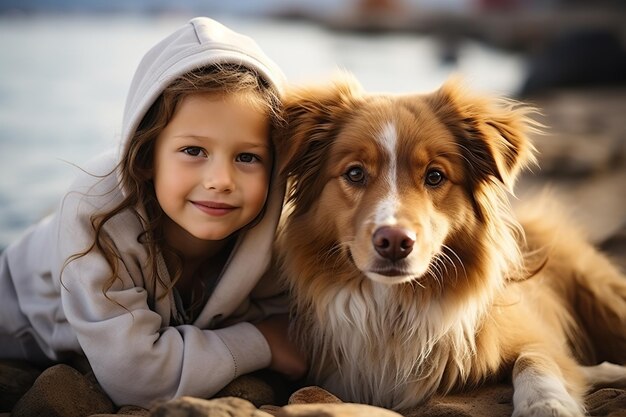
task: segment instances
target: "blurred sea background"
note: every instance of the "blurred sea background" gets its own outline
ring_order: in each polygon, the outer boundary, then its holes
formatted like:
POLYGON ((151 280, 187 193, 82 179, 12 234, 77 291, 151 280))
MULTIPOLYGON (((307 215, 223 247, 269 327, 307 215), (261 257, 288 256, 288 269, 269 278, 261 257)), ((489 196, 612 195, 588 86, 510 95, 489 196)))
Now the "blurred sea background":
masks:
POLYGON ((550 183, 570 201, 577 203, 580 222, 589 229, 595 242, 624 250, 626 243, 626 1, 507 0, 239 0, 230 2, 214 0, 0 0, 0 250, 19 237, 30 225, 56 209, 65 190, 83 162, 117 144, 126 93, 138 62, 150 47, 194 16, 204 15, 215 18, 235 30, 253 37, 294 83, 323 82, 339 70, 352 71, 367 90, 392 93, 432 91, 453 74, 460 75, 472 90, 512 97, 538 105, 543 111, 543 122, 550 126, 549 134, 536 139, 543 167, 521 180, 521 192, 533 192, 535 186, 550 183))

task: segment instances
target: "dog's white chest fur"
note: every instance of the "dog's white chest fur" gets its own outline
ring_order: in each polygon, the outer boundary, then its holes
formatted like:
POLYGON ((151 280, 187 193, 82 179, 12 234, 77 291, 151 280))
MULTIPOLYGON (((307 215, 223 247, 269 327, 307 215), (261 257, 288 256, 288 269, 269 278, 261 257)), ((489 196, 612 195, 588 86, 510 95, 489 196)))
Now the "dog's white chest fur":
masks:
POLYGON ((320 330, 318 349, 324 360, 311 366, 325 368, 324 363, 332 360, 335 364, 329 368, 338 370, 333 375, 323 375, 323 386, 346 401, 368 403, 398 409, 407 406, 417 398, 427 398, 445 383, 444 374, 459 376, 465 372, 475 347, 473 342, 477 313, 471 312, 452 321, 452 312, 442 312, 438 303, 408 306, 400 304, 394 288, 378 283, 366 282, 359 286, 359 290, 344 288, 335 294, 325 318, 326 328, 320 330))

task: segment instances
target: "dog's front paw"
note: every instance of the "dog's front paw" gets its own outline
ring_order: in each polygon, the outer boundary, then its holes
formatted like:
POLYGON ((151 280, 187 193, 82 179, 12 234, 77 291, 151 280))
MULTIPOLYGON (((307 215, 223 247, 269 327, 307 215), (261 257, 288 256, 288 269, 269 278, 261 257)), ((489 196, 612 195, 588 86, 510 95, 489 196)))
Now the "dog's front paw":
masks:
POLYGON ((512 417, 583 417, 585 413, 574 400, 566 401, 562 399, 550 398, 530 403, 522 404, 516 407, 515 408, 512 417))

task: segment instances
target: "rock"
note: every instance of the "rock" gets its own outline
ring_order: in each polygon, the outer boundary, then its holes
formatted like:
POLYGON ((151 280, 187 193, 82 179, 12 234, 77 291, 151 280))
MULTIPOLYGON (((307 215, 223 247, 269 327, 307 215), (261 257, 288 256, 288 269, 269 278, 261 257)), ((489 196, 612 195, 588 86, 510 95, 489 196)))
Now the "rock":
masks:
POLYGON ((335 396, 327 391, 317 386, 308 386, 310 387, 305 387, 298 390, 291 395, 289 399, 288 404, 300 404, 323 403, 343 403, 340 399, 335 396))
POLYGON ((240 398, 232 397, 226 397, 207 400, 190 397, 182 397, 177 399, 171 400, 156 406, 152 409, 149 415, 151 417, 251 417, 271 417, 272 415, 264 411, 258 409, 249 401, 240 398))
POLYGON ((286 404, 289 393, 285 383, 283 379, 274 373, 261 371, 255 373, 243 375, 234 380, 216 394, 213 398, 234 397, 242 398, 249 401, 257 407, 264 405, 277 405, 281 406, 286 404))
POLYGON ((11 360, 2 360, 0 363, 0 412, 11 411, 20 398, 29 390, 41 372, 38 368, 33 365, 23 361, 11 360))
POLYGON ((378 407, 363 404, 345 403, 329 403, 325 404, 315 403, 310 404, 295 404, 282 407, 275 415, 277 417, 360 417, 364 416, 369 417, 402 417, 401 415, 393 411, 378 407))
POLYGON ((126 415, 146 417, 150 417, 150 411, 141 407, 137 406, 123 406, 114 414, 94 414, 88 417, 116 417, 122 415, 126 415))
POLYGON ((272 405, 264 405, 259 408, 259 409, 266 412, 271 415, 274 416, 276 416, 282 408, 283 407, 272 405))
POLYGON ((141 407, 137 406, 123 406, 118 410, 116 414, 119 415, 145 416, 147 416, 146 417, 150 415, 150 411, 141 407))
POLYGON ((272 410, 272 414, 277 417, 355 417, 359 416, 376 417, 397 417, 401 414, 378 407, 362 404, 344 403, 336 396, 318 386, 309 386, 300 389, 293 393, 289 398, 288 405, 277 410, 272 410))
POLYGON ((337 398, 318 387, 307 387, 296 396, 296 400, 325 400, 336 401, 332 403, 307 403, 291 404, 283 407, 267 406, 262 409, 258 409, 249 401, 234 397, 225 397, 206 400, 189 397, 184 397, 166 402, 157 406, 151 410, 150 417, 273 417, 358 417, 362 416, 373 417, 401 417, 400 414, 382 408, 359 404, 341 403, 337 398))
POLYGON ((11 415, 15 417, 82 417, 97 414, 114 413, 115 409, 112 402, 97 384, 95 384, 76 370, 66 365, 60 364, 46 369, 35 381, 33 385, 16 404, 11 415))

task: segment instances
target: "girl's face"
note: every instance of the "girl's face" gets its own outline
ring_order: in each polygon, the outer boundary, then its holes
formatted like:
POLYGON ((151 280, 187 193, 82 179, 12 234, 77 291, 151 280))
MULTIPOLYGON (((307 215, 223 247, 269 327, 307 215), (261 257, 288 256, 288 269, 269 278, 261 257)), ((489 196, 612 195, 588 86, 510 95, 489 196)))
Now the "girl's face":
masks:
POLYGON ((272 164, 272 155, 269 139, 269 121, 267 115, 257 106, 246 102, 243 96, 221 95, 206 93, 188 95, 179 104, 170 122, 156 139, 152 177, 158 202, 167 216, 165 231, 168 241, 182 243, 188 235, 205 241, 221 240, 251 222, 260 212, 266 201, 272 164))

